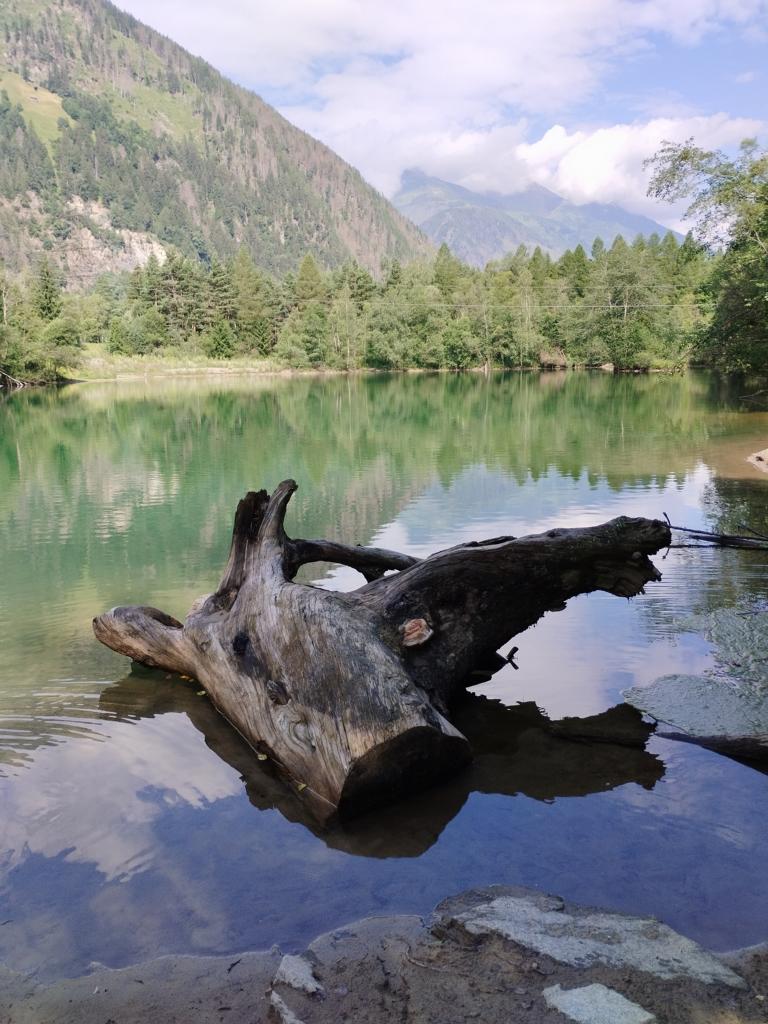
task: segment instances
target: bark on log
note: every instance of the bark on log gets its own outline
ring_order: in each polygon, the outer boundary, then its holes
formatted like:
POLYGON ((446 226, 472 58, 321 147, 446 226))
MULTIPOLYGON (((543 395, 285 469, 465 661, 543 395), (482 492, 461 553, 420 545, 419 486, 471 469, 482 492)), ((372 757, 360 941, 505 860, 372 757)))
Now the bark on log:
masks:
POLYGON ((184 624, 152 607, 119 607, 93 620, 96 637, 109 647, 142 663, 198 679, 217 708, 255 749, 274 759, 320 814, 350 814, 405 790, 420 788, 464 765, 472 757, 468 742, 446 717, 453 699, 478 679, 472 672, 499 666, 498 648, 576 594, 599 590, 630 598, 660 575, 647 556, 670 544, 669 528, 659 521, 621 517, 596 528, 564 529, 518 539, 505 537, 461 545, 420 560, 392 551, 288 538, 282 525, 295 482, 282 482, 271 497, 264 491, 248 493, 237 508, 229 559, 217 592, 196 601, 184 624), (327 560, 359 569, 369 582, 352 593, 340 593, 292 582, 301 564, 327 560))

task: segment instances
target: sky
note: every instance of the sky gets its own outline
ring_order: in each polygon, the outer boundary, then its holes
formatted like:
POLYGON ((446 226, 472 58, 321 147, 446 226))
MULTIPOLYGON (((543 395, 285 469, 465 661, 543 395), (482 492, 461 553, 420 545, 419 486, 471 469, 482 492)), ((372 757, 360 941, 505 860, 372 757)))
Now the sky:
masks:
POLYGON ((663 207, 645 195, 649 171, 642 166, 664 140, 681 141, 693 136, 699 145, 731 151, 746 136, 768 137, 768 0, 397 0, 216 0, 117 0, 120 6, 208 61, 233 80, 257 92, 294 123, 329 145, 389 197, 397 191, 401 172, 410 166, 476 190, 515 191, 535 181, 577 202, 610 201, 683 229, 681 206, 663 207))

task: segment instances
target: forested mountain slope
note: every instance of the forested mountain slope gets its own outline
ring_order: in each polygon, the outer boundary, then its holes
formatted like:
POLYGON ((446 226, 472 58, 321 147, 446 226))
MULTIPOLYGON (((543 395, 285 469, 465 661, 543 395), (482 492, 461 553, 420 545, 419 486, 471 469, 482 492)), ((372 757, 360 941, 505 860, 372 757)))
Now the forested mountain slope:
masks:
POLYGON ((330 267, 352 259, 377 272, 383 258, 407 259, 428 251, 427 240, 353 169, 326 147, 293 126, 256 95, 229 82, 212 67, 103 0, 1 0, 0 15, 0 257, 12 273, 23 269, 45 250, 64 268, 70 284, 87 283, 103 271, 131 268, 169 245, 204 261, 229 257, 244 245, 260 267, 277 273, 292 269, 307 251, 330 267))
POLYGON ((618 235, 631 239, 638 235, 665 234, 668 229, 646 217, 632 213, 614 204, 592 203, 577 205, 545 187, 534 184, 516 193, 479 193, 425 174, 417 169, 403 173, 400 190, 393 201, 397 208, 419 226, 437 244, 446 243, 458 257, 473 266, 482 267, 490 260, 499 259, 523 245, 532 249, 538 246, 555 257, 580 244, 589 249, 594 239, 599 236, 609 244, 618 235))

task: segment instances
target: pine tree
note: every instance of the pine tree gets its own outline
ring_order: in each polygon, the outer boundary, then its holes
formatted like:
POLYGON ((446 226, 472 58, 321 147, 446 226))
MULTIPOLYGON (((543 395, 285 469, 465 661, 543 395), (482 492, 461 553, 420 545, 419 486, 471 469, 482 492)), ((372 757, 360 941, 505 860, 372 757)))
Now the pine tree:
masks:
POLYGON ((221 319, 214 323, 204 337, 203 344, 207 355, 214 359, 227 359, 233 356, 235 349, 235 335, 229 322, 221 319))
POLYGON ((320 270, 312 254, 307 254, 301 262, 294 286, 294 297, 296 304, 299 308, 304 308, 311 302, 320 300, 325 298, 326 291, 320 270))
POLYGON ((385 284, 385 289, 395 288, 402 282, 402 266, 399 260, 393 259, 388 267, 385 284))
POLYGON ((52 321, 60 315, 62 308, 62 290, 59 276, 47 257, 43 257, 39 264, 33 290, 33 303, 35 311, 44 321, 52 321))
POLYGON ((447 245, 443 242, 438 251, 434 265, 434 281, 444 298, 449 298, 455 290, 462 273, 462 265, 453 255, 447 245))
POLYGON ((213 261, 208 277, 208 284, 210 296, 211 323, 219 319, 233 324, 237 317, 237 303, 230 270, 218 261, 213 261))
POLYGON ((143 278, 144 278, 143 291, 143 297, 146 304, 156 309, 159 309, 162 296, 162 270, 160 262, 153 252, 144 267, 143 278))
POLYGON ((585 294, 589 281, 590 267, 589 260, 582 245, 578 244, 573 251, 567 250, 558 262, 558 269, 567 282, 568 293, 570 297, 581 297, 585 294))
POLYGON ((254 350, 264 355, 271 352, 276 342, 277 324, 279 305, 273 282, 258 270, 246 248, 241 247, 231 265, 231 279, 235 304, 237 330, 241 343, 248 350, 254 350))

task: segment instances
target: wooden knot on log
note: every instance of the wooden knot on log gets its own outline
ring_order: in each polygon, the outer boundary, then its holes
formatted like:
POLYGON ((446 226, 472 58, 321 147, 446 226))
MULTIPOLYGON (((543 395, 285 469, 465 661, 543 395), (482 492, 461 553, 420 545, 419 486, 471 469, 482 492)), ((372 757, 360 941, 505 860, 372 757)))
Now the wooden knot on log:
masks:
POLYGON ((284 705, 288 703, 289 697, 287 690, 284 684, 274 679, 269 679, 266 684, 267 693, 273 704, 284 705))
POLYGON ((403 637, 403 646, 408 647, 418 646, 426 642, 434 633, 434 631, 423 617, 409 620, 402 625, 401 630, 403 637))

